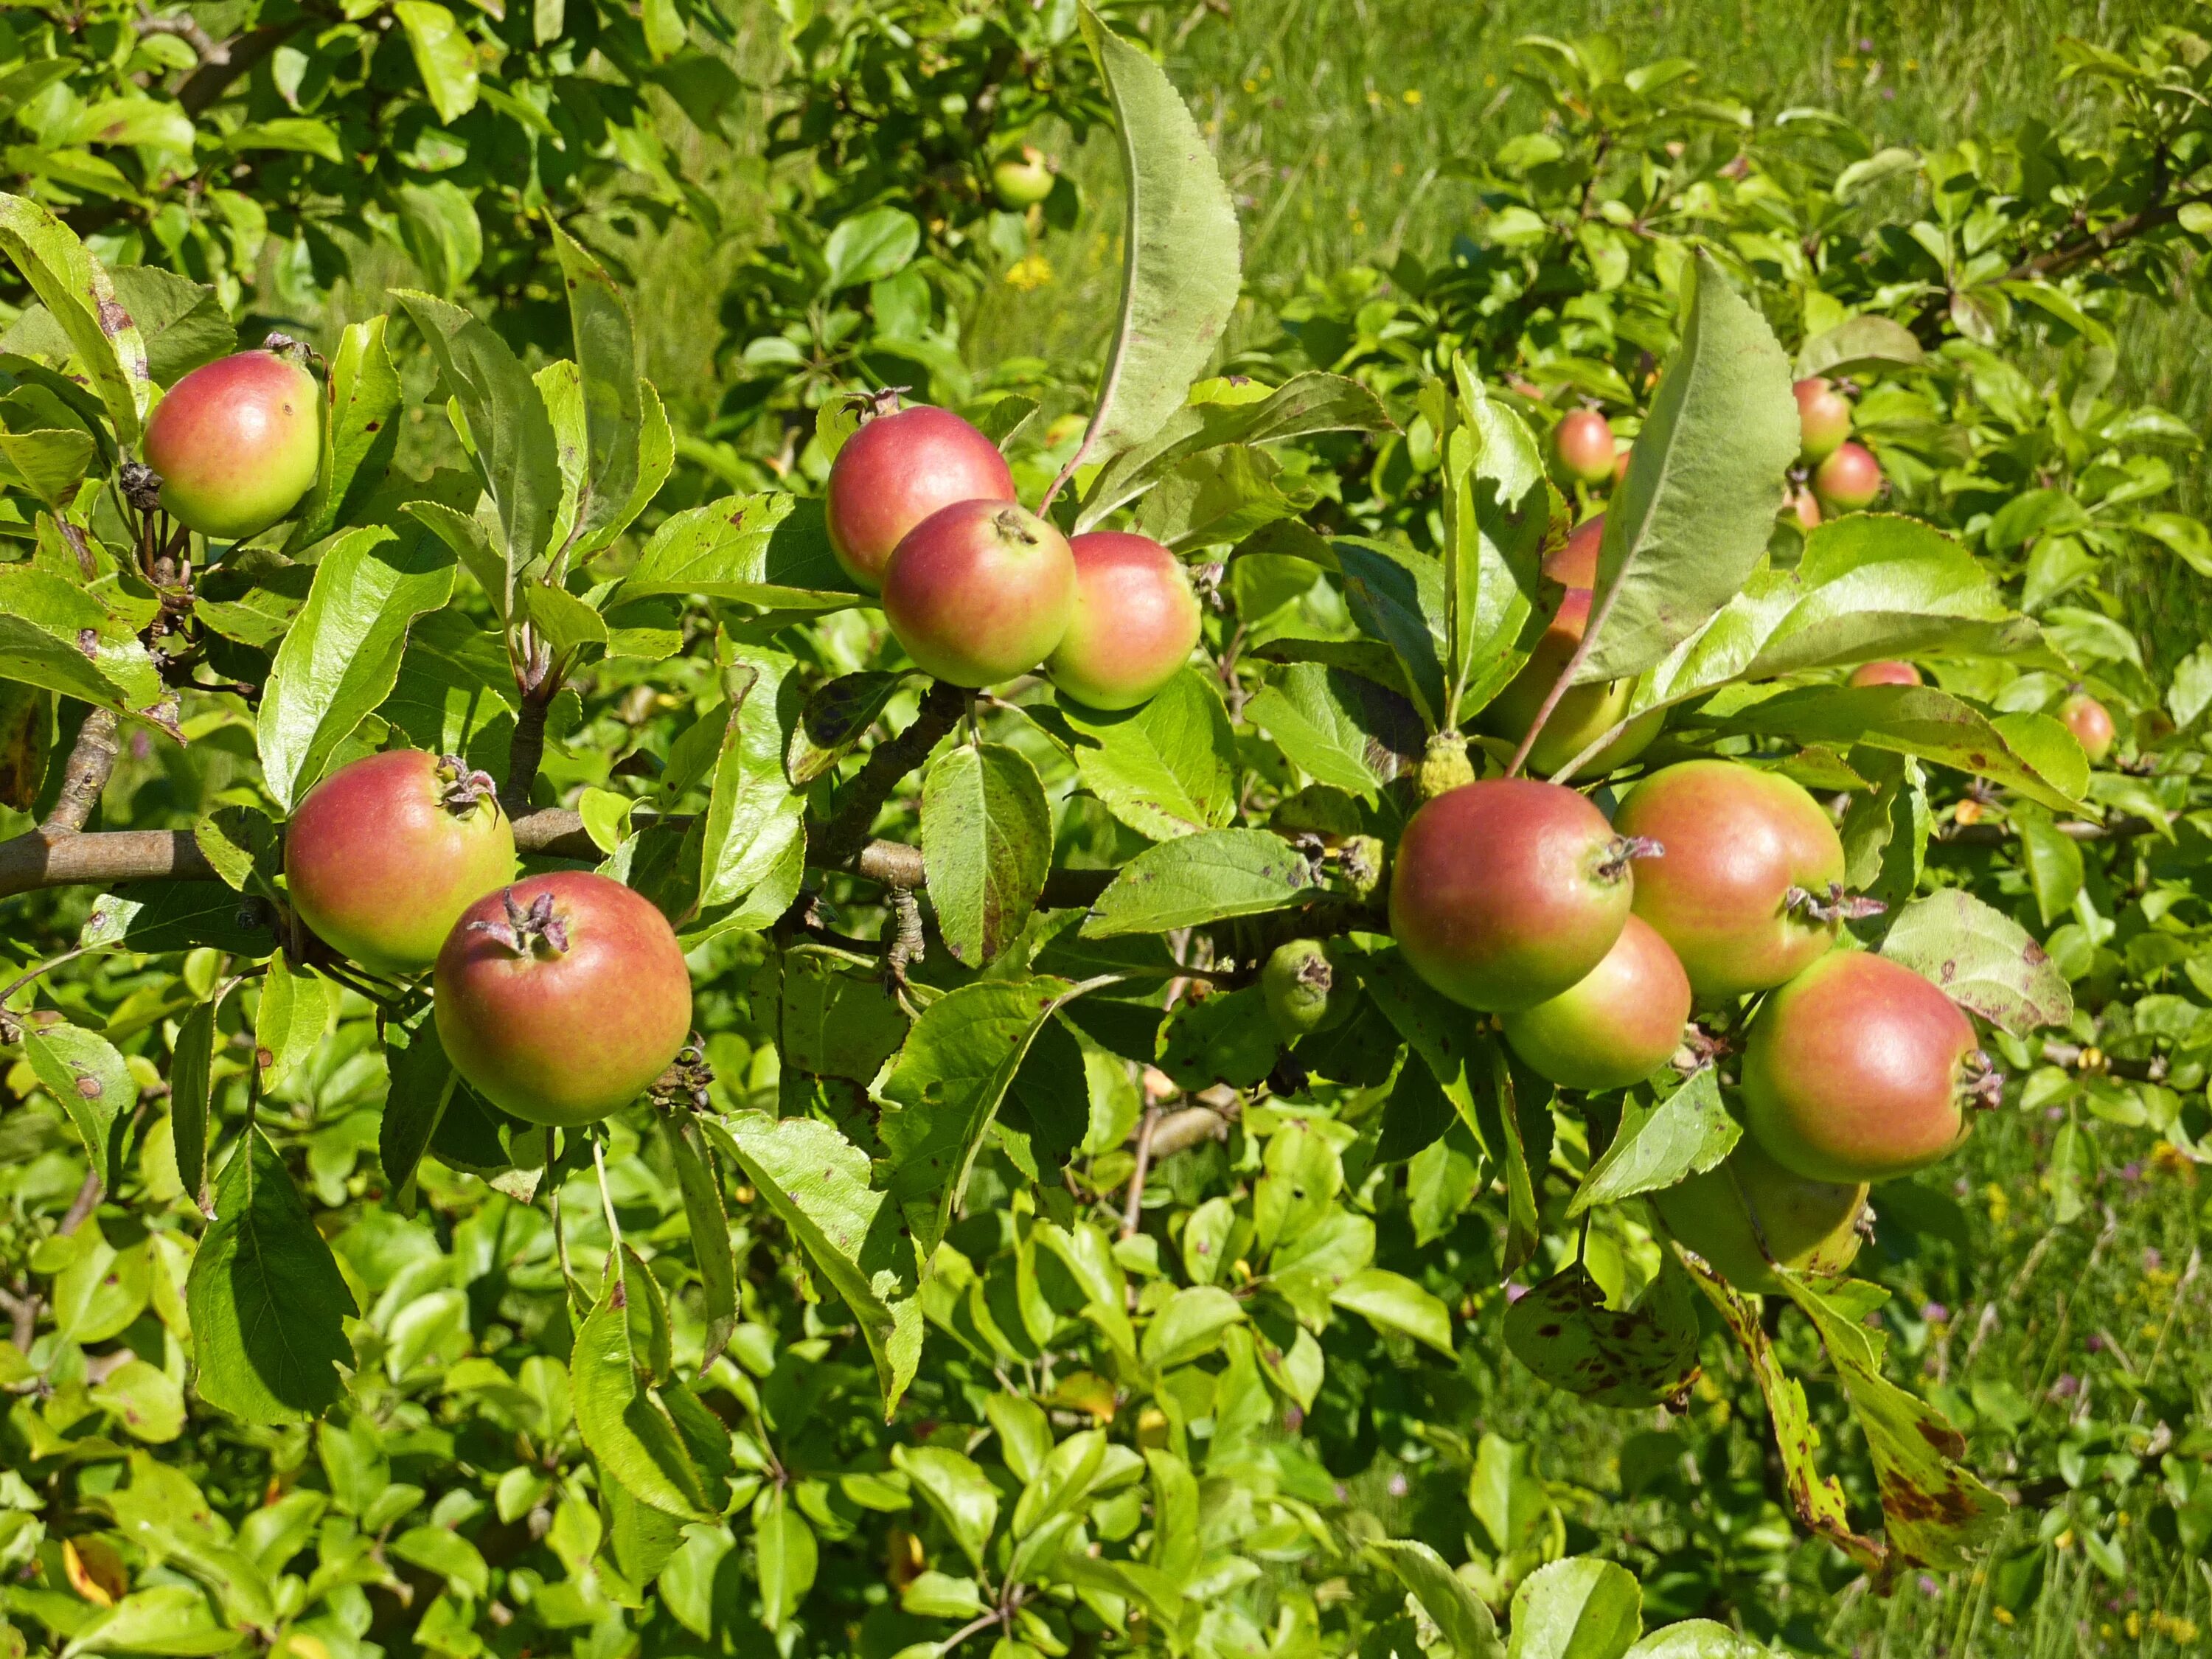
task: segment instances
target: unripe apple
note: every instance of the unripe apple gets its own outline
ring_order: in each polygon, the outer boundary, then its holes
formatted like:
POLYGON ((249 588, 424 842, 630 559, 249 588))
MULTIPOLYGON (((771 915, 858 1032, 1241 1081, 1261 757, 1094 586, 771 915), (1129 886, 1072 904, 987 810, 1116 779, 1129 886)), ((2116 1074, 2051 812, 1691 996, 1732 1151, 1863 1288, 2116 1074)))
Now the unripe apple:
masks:
POLYGON ((1650 1197, 1667 1232, 1697 1253, 1740 1291, 1777 1293, 1784 1288, 1775 1267, 1820 1275, 1840 1274, 1856 1257, 1862 1242, 1858 1226, 1869 1189, 1863 1183, 1837 1183, 1806 1179, 1779 1165, 1747 1135, 1720 1165, 1650 1197))
POLYGON ((1200 636, 1203 614, 1182 564, 1168 548, 1144 536, 1118 532, 1095 532, 1075 537, 1067 544, 1077 571, 1075 594, 1069 625, 1045 668, 1060 691, 1091 707, 1108 710, 1127 708, 1146 702, 1173 678, 1188 659, 1200 636))
POLYGON ((1779 985, 1828 951, 1837 934, 1838 921, 1819 913, 1845 878, 1844 852, 1832 819, 1800 785, 1781 775, 1726 760, 1689 761, 1661 769, 1633 787, 1614 817, 1617 832, 1662 843, 1664 856, 1637 860, 1634 908, 1672 945, 1699 999, 1717 1001, 1779 985))
POLYGON ((300 802, 285 830, 285 863, 289 900, 311 931, 335 950, 377 974, 412 975, 430 968, 455 921, 470 904, 513 878, 517 856, 511 825, 498 803, 491 778, 458 760, 404 748, 375 754, 346 765, 323 780, 300 802))
POLYGON ((1559 422, 1554 434, 1555 448, 1563 469, 1576 480, 1590 485, 1602 482, 1612 473, 1615 461, 1615 439, 1608 420, 1599 410, 1585 408, 1569 411, 1559 422))
POLYGON ((143 459, 161 477, 160 505, 180 524, 210 538, 235 542, 258 533, 285 517, 313 486, 319 465, 323 392, 312 374, 289 358, 268 350, 234 354, 195 369, 176 382, 154 410, 144 435, 143 459))
POLYGON ((1068 629, 1076 602, 1077 571, 1067 540, 1054 525, 1011 502, 978 500, 947 506, 919 524, 901 541, 884 570, 882 608, 895 635, 924 671, 957 685, 979 689, 1036 668, 1059 646, 1068 629))
POLYGON ((1817 464, 1831 455, 1850 435, 1852 426, 1852 406, 1849 399, 1823 376, 1798 380, 1793 387, 1800 413, 1802 454, 1806 461, 1817 464))
POLYGON ((1902 660, 1887 659, 1865 663, 1854 669, 1849 678, 1848 684, 1854 688, 1881 686, 1919 686, 1924 683, 1922 674, 1913 664, 1902 660))
POLYGON ((1692 1002, 1690 984, 1674 953, 1655 930, 1632 912, 1614 945, 1595 968, 1571 988, 1530 1008, 1504 1013, 1499 1022, 1510 1046, 1537 1073, 1562 1086, 1590 1091, 1613 1090, 1641 1081, 1666 1062, 1680 1047, 1692 1002))
POLYGON ((1016 489, 1006 459, 984 433, 949 410, 923 405, 867 418, 846 442, 832 464, 825 494, 825 520, 832 550, 847 574, 867 592, 880 591, 884 565, 902 538, 922 520, 944 507, 967 501, 1013 501, 1016 489))
MULTIPOLYGON (((1553 621, 1522 670, 1478 716, 1482 730, 1516 741, 1525 734, 1584 635, 1592 597, 1587 587, 1568 589, 1553 621)), ((1586 747, 1621 720, 1632 701, 1636 681, 1631 678, 1571 687, 1561 696, 1530 750, 1527 763, 1533 772, 1549 774, 1567 764, 1586 747)), ((1664 709, 1653 709, 1637 718, 1576 772, 1576 778, 1598 777, 1631 761, 1648 747, 1664 725, 1664 709)))
POLYGON ((456 1070, 486 1099, 526 1121, 568 1128, 589 1123, 635 1100, 676 1059, 690 1030, 692 992, 682 949, 662 913, 629 887, 596 872, 564 871, 525 879, 484 896, 470 908, 447 937, 436 963, 434 1012, 440 1038, 456 1070))
POLYGON ((1526 779, 1492 779, 1454 788, 1424 805, 1405 827, 1394 862, 1389 905, 1391 929, 1408 962, 1431 987, 1469 1007, 1499 1012, 1531 1007, 1577 983, 1604 959, 1625 927, 1633 889, 1629 848, 1588 799, 1562 787, 1526 779))
POLYGON ((1813 486, 1821 507, 1831 513, 1846 513, 1868 507, 1880 496, 1884 478, 1879 463, 1869 450, 1854 442, 1844 442, 1822 461, 1814 473, 1813 486))
POLYGON ((1017 151, 1007 154, 994 165, 992 176, 994 192, 1002 208, 1018 211, 1046 200, 1054 185, 1054 173, 1046 155, 1034 146, 1024 145, 1017 151))
POLYGON ((2075 737, 2093 765, 2102 763, 2111 752, 2116 736, 2115 722, 2103 703, 2084 692, 2077 691, 2066 697, 2058 707, 2057 718, 2075 737))
POLYGON ((1822 957, 1765 1000, 1752 1024, 1741 1067, 1741 1095, 1747 1131, 1778 1164, 1808 1179, 1844 1183, 1883 1181, 1911 1173, 1946 1156, 1966 1137, 1968 1105, 1989 1097, 1996 1080, 1966 1014, 1938 988, 1910 968, 1860 951, 1840 951, 1822 957))
POLYGON ((1800 487, 1791 491, 1786 503, 1786 510, 1791 514, 1801 529, 1807 531, 1818 527, 1823 520, 1818 499, 1810 489, 1800 487))
POLYGON ((1287 941, 1272 952, 1261 970, 1261 987, 1272 1024, 1282 1042, 1289 1045, 1312 1033, 1330 1030, 1348 1017, 1357 992, 1329 961, 1322 943, 1311 939, 1287 941))

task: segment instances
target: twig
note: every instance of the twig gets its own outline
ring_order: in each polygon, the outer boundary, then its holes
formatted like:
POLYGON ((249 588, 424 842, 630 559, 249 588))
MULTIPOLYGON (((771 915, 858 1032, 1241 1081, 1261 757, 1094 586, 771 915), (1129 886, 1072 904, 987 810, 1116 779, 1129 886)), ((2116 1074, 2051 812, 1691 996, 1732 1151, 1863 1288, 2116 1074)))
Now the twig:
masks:
MULTIPOLYGON (((969 706, 966 692, 939 681, 933 684, 914 720, 896 736, 877 744, 848 788, 846 802, 831 821, 810 830, 809 862, 830 868, 843 867, 867 846, 869 831, 884 801, 902 778, 924 762, 937 743, 951 731, 969 706)), ((919 886, 920 882, 892 884, 919 886)))
POLYGON ((1122 1221, 1121 1237, 1133 1237, 1139 1231, 1142 1196, 1150 1164, 1152 1142, 1162 1114, 1157 1107, 1146 1107, 1137 1134, 1134 1166, 1128 1187, 1122 1221))

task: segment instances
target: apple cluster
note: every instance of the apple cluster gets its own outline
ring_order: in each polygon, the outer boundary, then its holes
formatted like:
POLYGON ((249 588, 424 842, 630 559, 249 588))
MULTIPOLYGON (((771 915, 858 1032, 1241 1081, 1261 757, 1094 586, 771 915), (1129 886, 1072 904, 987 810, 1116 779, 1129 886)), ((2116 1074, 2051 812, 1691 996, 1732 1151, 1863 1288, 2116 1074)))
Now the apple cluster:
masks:
POLYGON ((344 765, 308 793, 287 825, 284 854, 289 897, 300 919, 322 941, 368 969, 391 976, 433 975, 436 1031, 454 1068, 483 1097, 523 1121, 562 1127, 586 1125, 636 1099, 676 1059, 691 1030, 691 988, 684 954, 668 922, 647 900, 622 883, 592 872, 562 871, 517 880, 515 837, 488 777, 455 757, 393 749, 344 765))
POLYGON ((1784 776, 1730 760, 1698 759, 1665 767, 1633 786, 1609 820, 1588 797, 1559 784, 1504 777, 1464 784, 1425 804, 1407 824, 1397 851, 1389 899, 1391 931, 1414 970, 1444 997, 1493 1018, 1512 1050, 1533 1072, 1565 1088, 1601 1092, 1644 1082, 1687 1048, 1698 1064, 1730 1040, 1685 1032, 1695 1009, 1717 1030, 1741 1034, 1735 1105, 1747 1133, 1727 1161, 1656 1199, 1662 1224, 1743 1289, 1774 1289, 1773 1268, 1838 1271, 1855 1254, 1869 1183, 1912 1173, 1954 1151, 1998 1085, 1969 1017, 1919 973, 1845 942, 1841 921, 1869 908, 1845 892, 1845 854, 1832 819, 1804 788, 1784 776))
POLYGON ((830 544, 846 574, 879 601, 893 635, 921 668, 951 684, 979 689, 1042 668, 1062 694, 1100 710, 1126 709, 1147 701, 1182 668, 1200 638, 1201 609, 1180 560, 1163 544, 1126 532, 1093 532, 1070 538, 1049 520, 1021 507, 1007 462, 986 434, 948 410, 919 405, 867 417, 839 452, 828 479, 825 508, 830 544))

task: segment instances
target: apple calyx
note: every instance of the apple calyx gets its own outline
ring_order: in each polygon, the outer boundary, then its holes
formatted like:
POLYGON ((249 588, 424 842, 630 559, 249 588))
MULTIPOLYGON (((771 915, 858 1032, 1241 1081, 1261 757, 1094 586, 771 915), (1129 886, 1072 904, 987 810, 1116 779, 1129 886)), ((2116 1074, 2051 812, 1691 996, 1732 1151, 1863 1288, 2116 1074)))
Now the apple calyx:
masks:
POLYGON ((649 1087, 648 1092, 656 1103, 671 1109, 683 1102, 702 1112, 711 1109, 709 1089, 716 1075, 696 1042, 686 1044, 659 1077, 649 1087))
POLYGON ((534 955, 541 945, 552 955, 564 955, 570 947, 566 921, 555 914, 552 893, 542 891, 526 909, 516 903, 512 887, 501 890, 506 921, 475 921, 466 924, 471 931, 483 932, 517 956, 534 955))
POLYGON ((1655 838, 1638 836, 1615 836, 1607 846, 1605 856, 1596 867, 1596 874, 1608 881, 1617 881, 1628 873, 1632 861, 1640 859, 1657 859, 1664 856, 1664 845, 1655 838))
POLYGON ((1784 910, 1792 915, 1808 917, 1821 923, 1862 920, 1887 913, 1887 903, 1847 891, 1840 882, 1830 882, 1825 898, 1803 887, 1794 885, 1786 890, 1784 898, 1784 910))
POLYGON ((481 769, 471 769, 462 757, 454 754, 441 757, 435 775, 442 787, 441 804, 457 817, 467 817, 484 798, 496 799, 497 787, 490 774, 481 769))
POLYGON ((1987 1052, 1978 1048, 1965 1056, 1961 1065, 1960 1097, 1974 1110, 1992 1112, 2001 1105, 2005 1076, 1987 1052))

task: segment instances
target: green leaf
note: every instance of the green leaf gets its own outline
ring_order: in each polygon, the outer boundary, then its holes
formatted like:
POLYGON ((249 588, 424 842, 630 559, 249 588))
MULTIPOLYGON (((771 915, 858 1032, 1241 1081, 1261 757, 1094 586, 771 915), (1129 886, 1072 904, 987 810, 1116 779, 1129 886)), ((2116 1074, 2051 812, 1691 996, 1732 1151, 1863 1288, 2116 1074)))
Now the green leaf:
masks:
POLYGON ((702 909, 733 903, 769 878, 805 837, 805 795, 793 788, 785 774, 784 761, 797 720, 798 691, 793 659, 775 651, 738 647, 724 681, 732 707, 711 775, 709 805, 703 826, 699 902, 702 909))
POLYGON ((137 1097, 137 1090, 122 1055, 103 1036, 64 1023, 43 1029, 26 1027, 22 1039, 24 1054, 40 1084, 65 1109, 83 1143, 90 1166, 111 1193, 120 1186, 126 1133, 137 1097))
POLYGON ((1681 1400, 1698 1376, 1700 1333, 1689 1283, 1680 1273, 1663 1271, 1635 1308, 1621 1311, 1607 1308, 1603 1291, 1577 1262, 1530 1290, 1506 1310, 1504 1334, 1508 1348, 1532 1373, 1548 1384, 1607 1406, 1623 1408, 1648 1407, 1681 1400))
POLYGON ((190 1584, 159 1584, 126 1595, 113 1605, 92 1613, 59 1650, 64 1659, 76 1659, 84 1655, 210 1655, 226 1652, 241 1643, 241 1635, 216 1623, 204 1592, 190 1584))
POLYGON ((70 229, 44 206, 23 198, 0 191, 0 247, 63 330, 107 414, 120 444, 135 450, 155 396, 145 342, 107 273, 70 229))
POLYGON ((607 1291, 577 1332, 570 1364, 576 1427, 605 1477, 619 1482, 639 1503, 686 1520, 708 1520, 712 1515, 703 1481, 667 1408, 640 1379, 633 1354, 623 1276, 611 1273, 607 1291))
POLYGON ((736 1264, 722 1192, 697 1123, 673 1112, 660 1120, 677 1176, 708 1324, 700 1367, 709 1368, 726 1346, 737 1322, 736 1264))
MULTIPOLYGON (((546 549, 562 491, 556 440, 544 404, 532 380, 505 342, 485 324, 459 306, 416 290, 394 289, 392 295, 409 313, 428 344, 465 422, 471 453, 497 514, 503 540, 501 555, 509 583, 546 549)), ((396 10, 432 12, 451 21, 444 9, 420 0, 399 0, 396 10)))
POLYGON ((1034 909, 1048 871, 1053 847, 1053 811, 1034 767, 1019 751, 996 744, 959 744, 933 764, 925 779, 921 812, 921 836, 929 897, 949 950, 957 959, 973 968, 993 961, 1022 930, 1034 909))
POLYGON ((1538 441, 1516 414, 1492 399, 1462 360, 1454 360, 1457 398, 1448 400, 1441 384, 1424 401, 1442 432, 1443 574, 1450 654, 1450 706, 1442 711, 1445 726, 1455 725, 1464 712, 1482 708, 1513 678, 1527 659, 1517 647, 1530 621, 1554 499, 1538 441))
POLYGON ((2008 1518, 2010 1504, 1965 1467, 1966 1441, 1940 1413, 1881 1376, 1881 1366, 1887 1340, 1863 1322, 1888 1293, 1859 1281, 1845 1280, 1818 1287, 1787 1274, 1784 1288, 1819 1330, 1873 1461, 1890 1547, 1904 1560, 1938 1570, 1967 1566, 2008 1518))
POLYGON ((878 1125, 887 1155, 886 1188, 902 1209, 920 1260, 928 1260, 955 1213, 990 1125, 1038 1030, 1078 989, 1061 979, 1042 977, 981 981, 962 987, 932 1004, 915 1024, 881 1093, 891 1105, 878 1125))
POLYGON ((827 272, 822 287, 825 295, 888 277, 907 266, 921 246, 921 227, 912 215, 895 207, 872 208, 844 219, 831 230, 822 249, 827 272))
POLYGON ((1710 255, 1698 253, 1681 347, 1667 365, 1635 445, 1627 476, 1610 498, 1579 684, 1621 678, 1650 669, 1730 601, 1763 556, 1784 495, 1785 471, 1798 455, 1800 429, 1789 363, 1762 316, 1730 288, 1710 255))
POLYGON ((763 1605, 762 1620, 770 1632, 779 1632, 790 1619, 814 1583, 817 1565, 817 1548, 814 1534, 803 1518, 778 1495, 755 1525, 756 1572, 763 1605))
POLYGON ((996 1525, 1000 1505, 998 1491, 977 1465, 966 1455, 942 1446, 894 1445, 890 1455, 894 1467, 904 1474, 942 1521, 973 1566, 981 1571, 985 1550, 996 1525))
POLYGON ((343 1320, 356 1311, 352 1294, 276 1150, 258 1128, 250 1129, 216 1181, 214 1217, 193 1258, 185 1292, 202 1399, 257 1425, 301 1421, 333 1404, 342 1390, 337 1368, 355 1364, 343 1320))
POLYGON ((1206 140, 1164 72, 1146 53, 1121 40, 1085 5, 1079 16, 1083 34, 1098 64, 1114 113, 1127 189, 1122 252, 1124 289, 1094 411, 1079 453, 1109 458, 1154 435, 1183 402, 1188 385, 1211 357, 1240 293, 1238 231, 1234 207, 1206 140))
POLYGON ((289 813, 320 775, 331 754, 390 693, 397 681, 409 628, 417 616, 443 607, 453 590, 454 562, 448 550, 419 526, 402 532, 372 526, 348 532, 334 543, 317 566, 307 604, 279 646, 257 714, 256 731, 266 787, 281 811, 289 813))
POLYGON ((330 980, 290 967, 286 952, 280 952, 270 959, 262 986, 255 1023, 257 1058, 264 1091, 275 1091, 310 1056, 328 1030, 336 1013, 337 987, 330 980))
POLYGON ((1312 868, 1304 855, 1271 831, 1234 828, 1186 836, 1151 848, 1122 868, 1097 902, 1082 931, 1086 939, 1156 933, 1283 908, 1300 902, 1315 884, 1312 868))
POLYGON ((150 377, 159 385, 170 385, 191 370, 237 349, 237 332, 216 289, 153 264, 112 267, 109 273, 120 301, 129 312, 147 347, 150 377))
POLYGON ((138 715, 173 729, 176 695, 167 688, 135 629, 79 585, 27 563, 0 563, 0 678, 23 682, 117 712, 138 715))
POLYGON ((1510 1611, 1508 1659, 1621 1659, 1642 1632, 1642 1593, 1637 1578, 1620 1565, 1589 1556, 1551 1562, 1537 1569, 1516 1588, 1510 1611))
POLYGON ((1332 1305, 1360 1314, 1381 1329, 1402 1333, 1449 1357, 1454 1356, 1449 1310, 1439 1298, 1402 1274, 1370 1267, 1351 1274, 1330 1293, 1332 1305))
POLYGON ((221 996, 195 1004, 180 1024, 174 1044, 170 1077, 170 1110, 173 1152, 182 1191, 197 1205, 203 1203, 211 1098, 211 1064, 221 996))
POLYGON ((1266 397, 1251 402, 1186 404, 1147 440, 1127 447, 1103 468, 1086 495, 1073 526, 1078 533, 1094 528, 1115 510, 1139 498, 1189 457, 1230 444, 1260 445, 1335 431, 1386 432, 1395 428, 1376 394, 1349 378, 1327 374, 1299 374, 1266 397))
POLYGON ((2069 1021, 2074 1007, 2070 988, 2062 969, 2017 922, 1960 889, 1946 889, 1911 903, 1898 915, 1881 950, 1886 957, 1920 973, 1963 1006, 2015 1036, 2069 1021))
POLYGON ((1065 702, 1060 711, 1076 737, 1075 760, 1082 782, 1121 822, 1155 842, 1225 826, 1235 815, 1237 769, 1234 733, 1218 690, 1205 674, 1187 666, 1152 699, 1133 709, 1109 713, 1065 702))
POLYGON ((451 10, 430 0, 395 0, 393 11, 402 25, 424 88, 442 122, 450 125, 469 112, 478 100, 478 74, 475 46, 451 10))
POLYGON ((707 1136, 738 1167, 860 1323, 875 1360, 888 1413, 915 1373, 921 1338, 920 1315, 911 1293, 915 1258, 900 1234, 901 1212, 886 1193, 871 1188, 868 1158, 829 1125, 805 1117, 774 1119, 759 1113, 742 1113, 725 1121, 704 1120, 707 1136))
POLYGON ((1183 998, 1173 1007, 1159 1030, 1154 1059, 1160 1070, 1177 1086, 1194 1092, 1224 1082, 1235 1088, 1253 1088, 1274 1069, 1281 1046, 1258 986, 1247 986, 1233 991, 1217 991, 1202 998, 1183 998))
POLYGON ((330 364, 327 388, 329 401, 322 423, 321 453, 315 483, 298 510, 284 550, 290 554, 307 549, 331 533, 381 482, 397 449, 403 393, 398 374, 386 341, 387 316, 380 314, 347 326, 330 364))
POLYGON ((2046 927, 2071 914, 2086 875, 2081 844, 2063 833, 2051 817, 2028 805, 2015 805, 2010 817, 2021 840, 2022 859, 2042 922, 2046 927))
POLYGON ((181 1434, 185 1419, 185 1401, 179 1385, 161 1369, 142 1359, 131 1358, 109 1373, 104 1381, 90 1391, 91 1402, 116 1417, 131 1437, 154 1444, 174 1442, 181 1434))
POLYGON ((1384 1540, 1370 1547, 1397 1577, 1440 1633, 1452 1659, 1503 1659, 1505 1650, 1498 1636, 1493 1615, 1465 1580, 1454 1572, 1428 1544, 1414 1540, 1384 1540))
POLYGON ((521 618, 530 623, 533 634, 558 656, 572 658, 586 645, 605 646, 609 637, 608 627, 599 613, 583 599, 547 581, 532 580, 520 584, 516 590, 517 610, 521 618))
POLYGON ((1245 706, 1246 717, 1267 732, 1291 761, 1313 780, 1375 802, 1382 786, 1417 765, 1425 744, 1419 715, 1401 695, 1348 672, 1313 663, 1295 663, 1273 672, 1266 686, 1245 706))
POLYGON ((1720 724, 1730 734, 1786 737, 1805 745, 1819 744, 1841 750, 1853 744, 1907 754, 1990 779, 2055 811, 2078 811, 2089 775, 2086 759, 2069 732, 2050 716, 2033 714, 1984 714, 1958 696, 1926 686, 1812 687, 1784 691, 1739 710, 1720 724))
POLYGON ((1626 1659, 1768 1659, 1770 1650, 1721 1623, 1702 1619, 1684 1621, 1664 1627, 1643 1639, 1629 1650, 1626 1659))
POLYGON ((1210 1354, 1220 1346, 1223 1332, 1246 1319, 1244 1308, 1228 1291, 1215 1285, 1194 1285, 1179 1289, 1154 1313, 1143 1334, 1140 1351, 1145 1364, 1161 1373, 1210 1354))
POLYGON ((442 1046, 434 1019, 426 1012, 410 1027, 387 1027, 388 1090, 379 1124, 378 1158, 390 1189, 403 1209, 412 1211, 416 1171, 455 1093, 458 1078, 442 1046), (395 1037, 406 1040, 404 1048, 392 1046, 395 1037))
POLYGON ((70 502, 98 452, 91 434, 76 429, 41 429, 19 433, 0 432, 0 487, 25 489, 51 512, 61 512, 70 502))
POLYGON ((732 496, 672 514, 656 529, 609 605, 658 594, 686 594, 746 602, 770 609, 831 610, 858 605, 862 598, 836 562, 830 549, 819 501, 772 493, 747 496, 732 496))
MULTIPOLYGON (((568 524, 556 524, 556 538, 572 542, 578 561, 605 542, 634 516, 631 505, 640 477, 639 441, 645 422, 632 325, 627 307, 602 265, 553 220, 550 222, 555 248, 567 288, 577 367, 580 374, 584 444, 573 483, 574 513, 568 524)), ((564 477, 572 471, 564 453, 564 477)))
POLYGON ((1901 368, 1914 368, 1922 366, 1926 356, 1917 339, 1908 328, 1887 317, 1862 314, 1807 339, 1799 349, 1796 371, 1799 377, 1879 374, 1901 368))
POLYGON ((909 675, 885 671, 863 671, 838 677, 824 684, 808 698, 792 735, 785 759, 786 773, 793 787, 802 789, 831 771, 873 724, 909 675))
POLYGON ((924 1571, 906 1585, 901 1594, 900 1606, 904 1612, 920 1616, 966 1620, 983 1612, 980 1586, 973 1577, 957 1577, 934 1571, 924 1571))
POLYGON ((1440 561, 1423 554, 1351 537, 1338 537, 1330 543, 1343 571, 1346 598, 1353 617, 1364 634, 1388 645, 1397 657, 1413 701, 1432 731, 1442 729, 1449 690, 1444 665, 1449 655, 1445 578, 1440 561))
POLYGON ((1717 1168, 1741 1138, 1741 1129, 1722 1101, 1717 1072, 1709 1066, 1695 1073, 1666 1097, 1647 1105, 1640 1090, 1626 1097, 1619 1128, 1604 1152, 1592 1164, 1569 1203, 1567 1216, 1577 1217, 1595 1206, 1674 1186, 1689 1176, 1717 1168))

